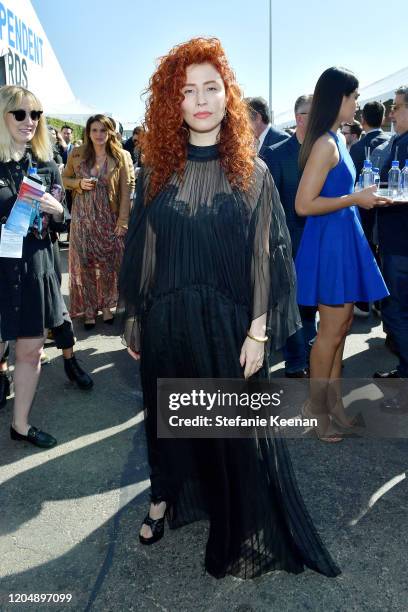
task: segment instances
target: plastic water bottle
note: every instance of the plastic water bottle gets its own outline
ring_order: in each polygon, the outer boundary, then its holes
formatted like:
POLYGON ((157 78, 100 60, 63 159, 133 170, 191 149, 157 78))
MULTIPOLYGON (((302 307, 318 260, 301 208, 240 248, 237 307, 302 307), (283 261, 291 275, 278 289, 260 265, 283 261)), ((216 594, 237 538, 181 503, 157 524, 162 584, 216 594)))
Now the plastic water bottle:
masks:
POLYGON ((401 189, 404 199, 408 199, 408 159, 406 159, 405 162, 405 166, 401 173, 401 189))
POLYGON ((364 166, 361 175, 362 176, 361 185, 362 189, 372 186, 374 183, 374 175, 371 161, 367 160, 364 161, 364 166))
POLYGON ((394 160, 390 169, 388 173, 388 192, 390 197, 394 197, 398 195, 400 191, 401 185, 401 172, 399 168, 399 164, 398 160, 394 160))
POLYGON ((374 178, 374 183, 377 187, 379 190, 380 186, 380 175, 379 168, 373 168, 374 178))
MULTIPOLYGON (((37 201, 34 202, 35 208, 33 209, 30 226, 34 226, 37 221, 37 226, 38 232, 42 232, 42 221, 40 209, 40 203, 37 201)), ((42 184, 40 177, 38 176, 36 167, 29 167, 28 172, 29 178, 32 178, 38 181, 42 184)))

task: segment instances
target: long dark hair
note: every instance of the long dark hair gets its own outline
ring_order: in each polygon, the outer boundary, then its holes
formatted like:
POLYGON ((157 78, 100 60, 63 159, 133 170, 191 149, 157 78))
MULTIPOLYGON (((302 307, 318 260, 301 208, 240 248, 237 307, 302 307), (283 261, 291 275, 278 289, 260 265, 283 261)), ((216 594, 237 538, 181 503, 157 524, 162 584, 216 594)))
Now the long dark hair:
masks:
POLYGON ((358 88, 359 84, 355 75, 350 71, 344 68, 332 67, 324 71, 318 79, 313 96, 305 137, 300 152, 299 161, 300 169, 304 169, 312 148, 317 139, 331 128, 335 122, 338 116, 344 96, 348 96, 358 88))
POLYGON ((86 161, 91 167, 95 162, 95 152, 93 144, 90 138, 91 125, 95 122, 99 122, 103 124, 107 131, 108 135, 108 139, 106 145, 106 150, 107 154, 118 162, 118 165, 121 161, 121 153, 122 147, 119 145, 116 137, 115 126, 110 118, 102 114, 97 114, 88 118, 85 129, 85 148, 84 157, 86 161))

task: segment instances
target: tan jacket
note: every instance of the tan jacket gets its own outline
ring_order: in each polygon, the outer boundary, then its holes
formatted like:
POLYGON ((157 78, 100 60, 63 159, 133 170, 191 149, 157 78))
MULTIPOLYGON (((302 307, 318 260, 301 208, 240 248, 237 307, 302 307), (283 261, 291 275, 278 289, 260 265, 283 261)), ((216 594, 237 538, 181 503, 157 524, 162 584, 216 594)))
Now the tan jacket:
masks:
MULTIPOLYGON (((108 156, 108 191, 110 207, 113 212, 118 216, 117 225, 122 227, 127 228, 131 204, 131 200, 135 187, 135 178, 131 155, 124 149, 121 153, 122 161, 118 164, 116 160, 108 156)), ((62 175, 64 188, 72 190, 74 197, 84 192, 80 186, 81 178, 79 174, 80 165, 84 158, 85 144, 73 149, 69 156, 62 175)))

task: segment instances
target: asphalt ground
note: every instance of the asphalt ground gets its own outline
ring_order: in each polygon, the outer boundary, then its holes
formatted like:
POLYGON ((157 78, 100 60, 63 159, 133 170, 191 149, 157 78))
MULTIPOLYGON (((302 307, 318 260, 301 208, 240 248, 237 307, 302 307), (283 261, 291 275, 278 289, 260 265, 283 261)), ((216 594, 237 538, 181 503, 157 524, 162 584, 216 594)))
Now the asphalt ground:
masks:
MULTIPOLYGON (((331 580, 309 570, 298 576, 279 571, 248 582, 230 576, 218 581, 204 572, 203 561, 208 524, 200 522, 172 531, 167 529, 163 540, 150 548, 139 545, 137 534, 148 505, 148 470, 138 366, 126 353, 114 329, 98 321, 95 331, 84 332, 80 321, 75 326, 77 338, 76 355, 95 380, 94 390, 85 393, 72 386, 65 378, 60 351, 51 346, 46 349, 52 361, 43 370, 32 413, 32 423, 57 436, 59 445, 46 452, 24 443, 10 441, 8 431, 11 418, 12 400, 0 412, 0 608, 1 612, 30 610, 109 611, 143 611, 268 612, 272 611, 353 612, 408 611, 407 566, 407 479, 408 443, 406 439, 346 438, 341 444, 325 444, 314 439, 288 440, 298 484, 321 536, 343 573, 331 580), (71 594, 71 602, 22 602, 18 594, 71 594)), ((346 345, 344 377, 369 377, 375 369, 391 369, 396 360, 384 347, 384 337, 379 320, 372 315, 366 320, 356 320, 346 345)), ((274 376, 282 375, 282 365, 278 357, 273 368, 274 376)), ((67 276, 64 272, 63 291, 67 293, 67 276)))

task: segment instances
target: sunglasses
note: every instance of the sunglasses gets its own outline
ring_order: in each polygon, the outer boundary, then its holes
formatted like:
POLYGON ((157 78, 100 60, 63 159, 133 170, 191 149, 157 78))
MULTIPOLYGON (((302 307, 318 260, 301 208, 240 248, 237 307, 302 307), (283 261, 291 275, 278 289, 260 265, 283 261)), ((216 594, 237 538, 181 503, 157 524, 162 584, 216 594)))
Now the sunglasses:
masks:
MULTIPOLYGON (((13 114, 15 119, 20 122, 24 120, 26 120, 25 119, 27 115, 27 111, 23 109, 17 109, 19 110, 13 110, 8 112, 12 114, 13 114)), ((28 112, 28 113, 33 121, 39 121, 40 118, 43 113, 43 111, 37 111, 33 110, 28 112)))

